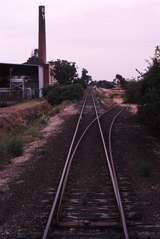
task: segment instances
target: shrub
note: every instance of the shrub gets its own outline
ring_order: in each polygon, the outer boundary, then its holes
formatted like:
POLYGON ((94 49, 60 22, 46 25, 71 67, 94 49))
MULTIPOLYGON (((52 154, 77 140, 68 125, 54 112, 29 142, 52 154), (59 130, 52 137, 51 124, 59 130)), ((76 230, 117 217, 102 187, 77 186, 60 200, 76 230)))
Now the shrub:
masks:
POLYGON ((12 136, 8 141, 6 144, 6 153, 10 155, 10 156, 17 157, 22 155, 23 153, 23 142, 21 138, 14 136, 12 136))
POLYGON ((45 97, 49 103, 53 105, 60 104, 62 100, 61 97, 61 87, 59 86, 51 86, 53 87, 49 89, 45 97))
MULTIPOLYGON (((50 93, 48 92, 51 91, 53 90, 53 87, 52 85, 50 85, 45 88, 43 88, 42 93, 44 97, 48 95, 46 94, 50 93)), ((58 86, 56 85, 54 86, 54 87, 58 86)))
POLYGON ((38 123, 42 125, 46 125, 47 124, 49 119, 49 115, 46 115, 44 114, 39 118, 38 123))
POLYGON ((55 105, 59 104, 63 101, 70 100, 79 100, 83 95, 83 91, 84 91, 81 85, 79 84, 71 84, 69 85, 59 85, 51 86, 47 89, 44 90, 45 93, 44 96, 48 101, 50 104, 55 105))
POLYGON ((146 124, 149 125, 154 128, 159 128, 160 130, 160 102, 156 102, 151 104, 146 104, 142 106, 139 106, 138 116, 139 116, 140 121, 141 121, 146 124))
POLYGON ((132 80, 132 81, 127 82, 124 99, 126 103, 140 103, 141 101, 142 96, 141 95, 142 82, 141 80, 139 81, 132 80))
POLYGON ((79 100, 83 95, 83 87, 82 89, 81 85, 77 84, 73 84, 73 85, 64 86, 60 89, 62 90, 61 92, 61 96, 62 100, 79 100))
POLYGON ((40 138, 41 137, 41 133, 38 129, 34 127, 30 127, 27 132, 27 134, 33 137, 34 138, 40 138))

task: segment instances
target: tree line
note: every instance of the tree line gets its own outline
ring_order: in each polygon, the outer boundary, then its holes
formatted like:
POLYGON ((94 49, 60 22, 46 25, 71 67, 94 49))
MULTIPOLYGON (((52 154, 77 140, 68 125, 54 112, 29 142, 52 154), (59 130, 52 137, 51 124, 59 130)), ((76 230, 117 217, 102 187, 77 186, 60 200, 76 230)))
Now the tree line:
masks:
MULTIPOLYGON (((88 70, 84 68, 83 67, 82 72, 80 78, 77 71, 77 67, 75 62, 70 62, 66 60, 62 60, 59 59, 55 60, 49 61, 49 63, 52 67, 51 73, 57 81, 57 83, 62 84, 60 85, 65 85, 77 83, 81 84, 84 87, 82 88, 86 88, 88 84, 92 81, 92 77, 88 74, 88 70)), ((27 61, 23 64, 39 64, 38 49, 34 49, 27 61)))
MULTIPOLYGON (((51 75, 56 79, 57 83, 58 84, 50 85, 43 89, 43 96, 47 99, 50 104, 54 105, 59 104, 63 101, 68 100, 79 100, 83 95, 85 90, 92 80, 92 77, 88 74, 88 70, 84 68, 82 70, 81 76, 78 75, 76 63, 74 62, 70 62, 66 60, 62 60, 58 59, 55 61, 50 61, 49 63, 51 66, 51 75)), ((36 48, 32 53, 30 58, 24 63, 27 64, 39 64, 38 55, 38 51, 36 48)))

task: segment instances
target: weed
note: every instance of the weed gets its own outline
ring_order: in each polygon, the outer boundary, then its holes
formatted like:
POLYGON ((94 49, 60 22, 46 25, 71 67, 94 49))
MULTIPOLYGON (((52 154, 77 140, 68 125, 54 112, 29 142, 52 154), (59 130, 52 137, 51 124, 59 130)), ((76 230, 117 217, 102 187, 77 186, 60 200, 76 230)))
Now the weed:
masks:
POLYGON ((49 116, 44 114, 39 118, 38 122, 43 125, 46 125, 48 122, 49 116))
POLYGON ((5 148, 5 153, 13 157, 17 157, 22 155, 23 153, 23 148, 24 144, 21 138, 16 136, 12 136, 11 139, 10 137, 6 143, 5 148))
POLYGON ((27 133, 26 131, 27 135, 30 135, 34 138, 40 138, 41 137, 41 133, 38 129, 34 127, 30 127, 27 131, 27 133))

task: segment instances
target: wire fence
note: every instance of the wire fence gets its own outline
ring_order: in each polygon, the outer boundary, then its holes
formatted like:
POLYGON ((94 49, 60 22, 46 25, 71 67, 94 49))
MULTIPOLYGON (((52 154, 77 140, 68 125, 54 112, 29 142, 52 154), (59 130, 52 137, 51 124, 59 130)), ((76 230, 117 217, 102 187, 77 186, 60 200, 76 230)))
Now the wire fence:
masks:
POLYGON ((0 107, 4 107, 16 104, 20 102, 22 102, 31 99, 40 97, 39 96, 39 89, 34 89, 28 88, 24 90, 18 90, 20 89, 14 90, 7 88, 0 88, 0 107))

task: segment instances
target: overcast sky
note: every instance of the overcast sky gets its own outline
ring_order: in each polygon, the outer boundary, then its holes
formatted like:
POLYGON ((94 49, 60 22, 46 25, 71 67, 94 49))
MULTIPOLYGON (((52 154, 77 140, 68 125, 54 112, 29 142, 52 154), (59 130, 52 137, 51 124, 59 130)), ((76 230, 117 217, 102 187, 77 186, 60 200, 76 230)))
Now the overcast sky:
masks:
POLYGON ((136 76, 135 67, 143 71, 146 66, 145 60, 153 56, 155 46, 160 44, 160 0, 6 0, 1 2, 0 27, 0 62, 21 63, 25 61, 30 55, 32 50, 38 46, 38 5, 46 5, 47 39, 47 60, 64 59, 76 62, 80 70, 83 66, 88 69, 94 80, 112 80, 117 72, 128 78, 136 76))

